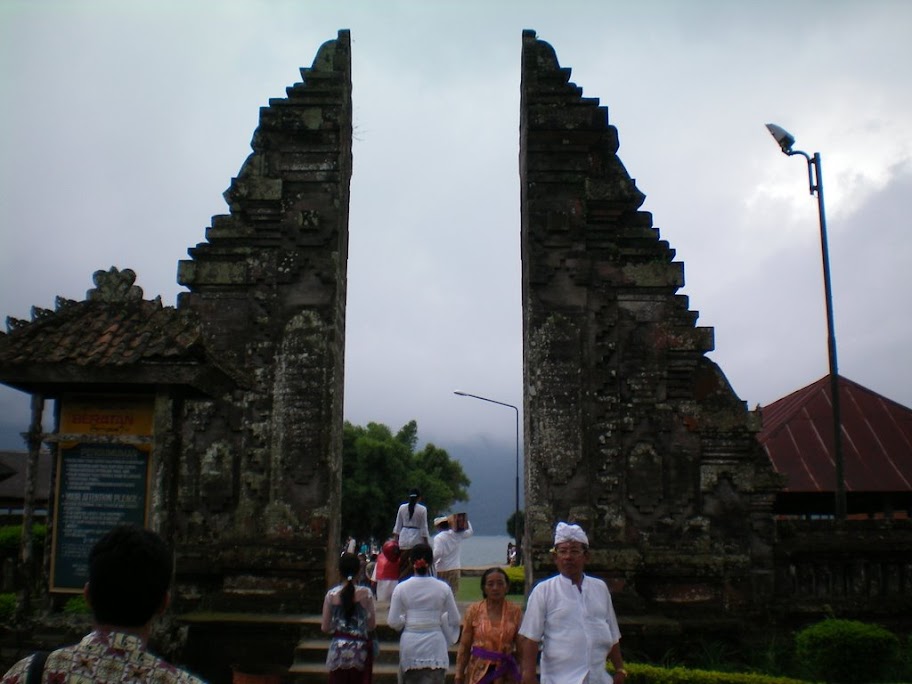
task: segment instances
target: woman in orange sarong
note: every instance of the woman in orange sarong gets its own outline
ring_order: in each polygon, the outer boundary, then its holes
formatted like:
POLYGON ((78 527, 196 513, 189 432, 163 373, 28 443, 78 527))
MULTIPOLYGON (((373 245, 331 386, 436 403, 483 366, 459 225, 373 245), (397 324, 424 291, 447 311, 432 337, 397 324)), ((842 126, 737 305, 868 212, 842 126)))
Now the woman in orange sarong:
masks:
POLYGON ((464 684, 498 684, 521 681, 516 659, 517 649, 517 633, 522 620, 522 611, 518 604, 505 600, 509 584, 505 570, 499 567, 486 569, 481 578, 483 600, 470 605, 465 613, 462 632, 457 653, 455 681, 464 684))

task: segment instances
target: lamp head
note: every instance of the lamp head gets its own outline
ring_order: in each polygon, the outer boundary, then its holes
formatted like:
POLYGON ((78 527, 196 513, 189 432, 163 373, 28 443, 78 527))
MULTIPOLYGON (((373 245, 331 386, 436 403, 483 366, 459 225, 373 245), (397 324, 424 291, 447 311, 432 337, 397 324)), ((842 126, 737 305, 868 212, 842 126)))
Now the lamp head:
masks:
POLYGON ((453 393, 456 395, 462 396, 466 396, 468 395, 464 392, 460 390, 455 390, 453 393))
POLYGON ((792 147, 795 143, 795 138, 788 131, 775 124, 769 123, 765 125, 769 131, 785 154, 792 154, 792 147))

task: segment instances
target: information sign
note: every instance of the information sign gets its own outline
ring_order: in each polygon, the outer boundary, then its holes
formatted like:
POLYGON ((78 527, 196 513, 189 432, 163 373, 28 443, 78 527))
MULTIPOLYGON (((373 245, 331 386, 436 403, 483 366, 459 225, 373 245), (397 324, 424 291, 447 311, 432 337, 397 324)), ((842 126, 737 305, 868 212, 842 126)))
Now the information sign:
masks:
POLYGON ((95 542, 114 526, 126 522, 144 526, 146 522, 148 469, 149 463, 148 454, 133 446, 120 444, 79 444, 71 448, 61 450, 58 465, 58 497, 51 574, 51 590, 81 590, 88 577, 88 554, 95 542))

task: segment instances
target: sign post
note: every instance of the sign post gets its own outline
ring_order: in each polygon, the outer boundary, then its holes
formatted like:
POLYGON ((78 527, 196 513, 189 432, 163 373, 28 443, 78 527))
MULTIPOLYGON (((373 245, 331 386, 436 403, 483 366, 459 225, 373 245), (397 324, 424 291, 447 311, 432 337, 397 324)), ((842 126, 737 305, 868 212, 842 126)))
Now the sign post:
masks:
POLYGON ((129 523, 143 526, 147 523, 150 462, 148 444, 134 444, 135 437, 151 435, 152 402, 129 398, 103 397, 99 399, 62 401, 60 432, 78 439, 58 445, 57 480, 51 566, 51 591, 80 592, 88 578, 88 554, 94 543, 115 525, 129 523))

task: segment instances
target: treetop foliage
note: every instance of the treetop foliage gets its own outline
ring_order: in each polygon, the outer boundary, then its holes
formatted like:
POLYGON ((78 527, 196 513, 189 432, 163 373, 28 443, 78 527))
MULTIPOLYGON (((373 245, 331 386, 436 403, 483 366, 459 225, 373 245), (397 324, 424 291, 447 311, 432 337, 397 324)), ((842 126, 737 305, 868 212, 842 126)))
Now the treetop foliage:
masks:
POLYGON ((447 513, 456 502, 468 501, 469 480, 458 461, 452 460, 446 451, 430 443, 418 450, 418 429, 416 421, 412 419, 394 435, 388 426, 373 422, 360 427, 347 421, 343 425, 343 448, 341 521, 343 535, 363 540, 373 537, 382 542, 391 535, 398 506, 407 501, 409 489, 420 489, 431 522, 435 516, 447 513))

